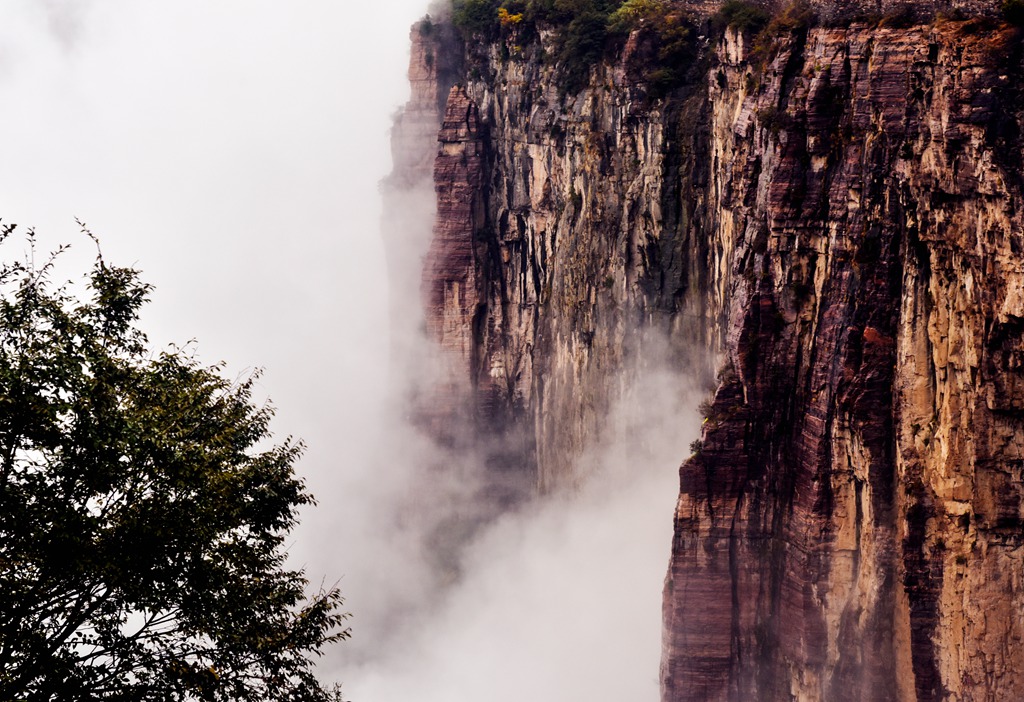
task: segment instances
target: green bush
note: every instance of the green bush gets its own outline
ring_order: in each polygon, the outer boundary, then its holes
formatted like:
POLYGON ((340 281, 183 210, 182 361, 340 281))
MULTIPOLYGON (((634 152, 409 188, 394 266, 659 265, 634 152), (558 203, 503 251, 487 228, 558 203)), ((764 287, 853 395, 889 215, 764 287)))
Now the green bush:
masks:
POLYGON ((497 11, 501 2, 497 0, 453 0, 452 23, 465 35, 471 35, 478 34, 487 36, 491 34, 498 25, 497 11))
POLYGON ((776 106, 772 105, 755 111, 755 115, 762 126, 774 136, 785 130, 791 126, 792 118, 785 111, 776 106))
POLYGON ((550 19, 554 12, 555 0, 528 0, 526 7, 526 15, 529 20, 534 21, 546 21, 550 19))
POLYGON ((550 20, 556 23, 565 24, 580 16, 590 14, 600 14, 605 21, 621 5, 623 0, 552 0, 550 4, 551 10, 547 13, 550 20))
POLYGON ((765 30, 775 36, 786 32, 794 32, 803 30, 815 22, 815 13, 807 0, 795 0, 787 4, 778 14, 774 15, 765 30))
POLYGON ((768 12, 762 7, 748 0, 728 0, 720 7, 716 18, 718 23, 724 26, 731 27, 746 33, 757 33, 766 27, 771 18, 768 12))
POLYGON ((654 49, 653 60, 646 58, 648 65, 641 67, 643 78, 649 88, 649 95, 653 98, 659 98, 683 83, 696 57, 693 39, 695 33, 690 19, 679 5, 669 0, 628 0, 609 16, 608 30, 613 34, 624 35, 636 30, 642 32, 641 40, 654 49))
POLYGON ((538 22, 547 25, 556 30, 552 55, 559 68, 561 88, 568 93, 578 91, 588 83, 591 67, 603 60, 614 39, 629 31, 642 19, 649 19, 651 27, 657 32, 658 65, 651 67, 646 76, 656 92, 661 93, 678 83, 680 76, 685 73, 678 68, 687 64, 692 48, 690 25, 684 21, 676 3, 669 0, 532 0, 452 0, 452 21, 465 37, 480 36, 490 40, 513 27, 518 28, 520 40, 529 41, 538 22))
POLYGON ((597 11, 589 11, 579 15, 570 22, 564 32, 557 61, 562 64, 564 86, 571 90, 577 90, 583 87, 587 80, 591 66, 603 58, 607 32, 607 16, 597 11))
POLYGON ((633 30, 641 20, 649 18, 663 17, 667 8, 667 3, 663 0, 626 0, 618 9, 609 16, 608 26, 610 31, 621 33, 627 33, 633 30))
POLYGON ((815 21, 815 14, 806 0, 795 0, 783 8, 779 13, 771 17, 770 21, 754 36, 747 60, 760 73, 771 60, 777 51, 779 44, 779 38, 789 34, 793 34, 803 31, 815 21))

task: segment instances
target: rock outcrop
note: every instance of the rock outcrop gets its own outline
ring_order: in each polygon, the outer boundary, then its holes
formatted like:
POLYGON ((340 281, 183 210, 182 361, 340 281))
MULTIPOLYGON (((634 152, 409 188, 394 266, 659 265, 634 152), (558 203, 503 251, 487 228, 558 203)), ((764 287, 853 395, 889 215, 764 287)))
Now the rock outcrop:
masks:
MULTIPOLYGON (((723 299, 697 294, 709 264, 708 242, 690 218, 695 208, 690 172, 697 158, 694 139, 679 126, 684 111, 701 107, 703 84, 666 114, 650 104, 623 65, 601 67, 597 79, 603 87, 573 96, 562 96, 554 69, 535 56, 506 61, 501 55, 508 47, 481 44, 466 59, 481 76, 452 89, 439 138, 435 174, 438 214, 422 277, 428 336, 442 349, 448 366, 434 406, 470 409, 478 436, 487 438, 496 465, 525 474, 540 491, 575 482, 574 461, 599 430, 605 413, 618 390, 625 358, 639 353, 645 341, 637 332, 647 326, 674 337, 679 356, 692 365, 700 362, 686 351, 696 342, 700 348, 722 345, 700 336, 722 333, 723 299)), ((538 55, 540 44, 527 48, 538 55)))
POLYGON ((699 453, 684 466, 671 568, 666 590, 665 699, 1008 700, 1024 696, 1024 661, 1020 465, 1024 430, 1014 357, 1020 353, 1021 203, 1016 97, 1007 56, 1016 51, 1011 30, 972 22, 951 22, 905 28, 814 29, 782 44, 752 93, 741 38, 734 35, 720 49, 719 79, 711 85, 714 187, 735 221, 726 364, 699 453))
POLYGON ((485 444, 496 492, 525 481, 542 491, 579 480, 577 457, 599 431, 629 358, 645 354, 648 332, 668 338, 676 366, 716 379, 699 449, 682 467, 673 549, 666 586, 662 689, 665 702, 717 700, 1024 700, 1024 260, 1020 41, 1015 30, 995 20, 938 20, 798 28, 755 39, 734 29, 694 32, 693 65, 664 97, 651 90, 642 69, 653 56, 641 27, 611 59, 592 68, 586 88, 563 94, 545 27, 532 39, 507 26, 497 40, 464 46, 456 63, 466 67, 447 97, 433 169, 438 212, 421 279, 427 331, 443 359, 425 415, 438 437, 461 425, 485 444))

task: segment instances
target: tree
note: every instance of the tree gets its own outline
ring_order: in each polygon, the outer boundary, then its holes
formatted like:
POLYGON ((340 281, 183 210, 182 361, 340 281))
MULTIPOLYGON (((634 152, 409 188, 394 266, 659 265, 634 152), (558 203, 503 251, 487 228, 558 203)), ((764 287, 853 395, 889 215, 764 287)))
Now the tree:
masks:
MULTIPOLYGON (((349 637, 338 589, 326 588, 307 598, 304 573, 286 569, 282 541, 296 522, 298 508, 314 501, 292 470, 303 446, 291 440, 267 449, 272 408, 252 404, 254 377, 232 383, 221 376, 221 366, 204 367, 182 348, 153 354, 135 323, 150 291, 133 269, 108 266, 100 256, 88 276, 86 300, 76 300, 70 284, 52 285, 55 255, 40 267, 29 261, 0 264, 0 700, 340 700, 340 691, 326 688, 314 678, 312 661, 327 644, 349 637)), ((0 227, 0 244, 9 239, 15 227, 0 227)))
POLYGON ((454 25, 461 30, 468 38, 474 34, 487 35, 491 34, 498 25, 497 12, 500 0, 452 0, 452 20, 454 25))

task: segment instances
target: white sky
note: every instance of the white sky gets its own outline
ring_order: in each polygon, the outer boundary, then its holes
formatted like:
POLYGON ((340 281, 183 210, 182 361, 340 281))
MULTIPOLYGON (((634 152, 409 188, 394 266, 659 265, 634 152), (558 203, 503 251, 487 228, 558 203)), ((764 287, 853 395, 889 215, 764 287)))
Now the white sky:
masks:
MULTIPOLYGON (((208 365, 224 360, 229 376, 264 368, 259 390, 277 406, 274 434, 302 437, 309 447, 298 467, 322 505, 306 514, 290 549, 315 579, 343 580, 348 572, 322 545, 345 538, 336 522, 338 478, 361 471, 372 449, 384 392, 387 351, 387 285, 380 234, 379 181, 391 168, 389 133, 393 113, 407 99, 408 27, 426 11, 427 0, 352 3, 321 0, 0 0, 0 220, 35 228, 45 249, 72 243, 59 276, 74 277, 86 271, 96 251, 78 231, 76 216, 99 236, 108 262, 141 268, 144 280, 157 286, 141 322, 156 346, 197 340, 197 356, 208 365)), ((20 256, 25 246, 10 241, 0 255, 20 256)))
MULTIPOLYGON (((378 181, 390 170, 389 131, 392 114, 407 97, 408 26, 426 10, 426 0, 351 3, 305 0, 0 0, 0 219, 36 229, 45 245, 74 244, 64 269, 68 276, 84 271, 95 252, 73 221, 78 216, 99 236, 108 262, 139 267, 156 289, 143 315, 143 325, 157 344, 198 340, 198 357, 207 363, 225 361, 230 375, 264 367, 261 388, 279 409, 274 432, 302 437, 310 447, 299 468, 323 499, 327 476, 344 469, 343 447, 359 457, 372 436, 384 378, 387 342, 386 283, 379 229, 378 181)), ((4 257, 21 253, 9 244, 4 257)))
POLYGON ((264 366, 264 386, 279 410, 278 432, 302 435, 310 442, 310 460, 319 460, 321 427, 344 425, 326 408, 348 412, 353 422, 364 416, 351 394, 374 393, 363 362, 386 349, 385 282, 379 228, 378 180, 391 168, 387 137, 392 113, 405 100, 408 26, 425 10, 425 0, 354 3, 309 0, 0 0, 0 144, 0 219, 34 228, 48 242, 72 242, 81 256, 93 256, 87 241, 77 235, 76 216, 98 234, 109 262, 136 265, 156 290, 143 322, 157 342, 199 340, 199 355, 205 362, 226 361, 233 372, 264 366))

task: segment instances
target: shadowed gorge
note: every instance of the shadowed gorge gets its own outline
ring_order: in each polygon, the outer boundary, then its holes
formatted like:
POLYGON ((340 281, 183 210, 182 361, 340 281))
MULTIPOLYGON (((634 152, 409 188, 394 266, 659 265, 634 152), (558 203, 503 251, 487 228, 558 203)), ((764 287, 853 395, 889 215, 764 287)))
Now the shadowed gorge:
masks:
POLYGON ((751 22, 702 3, 635 2, 587 5, 604 23, 588 33, 543 3, 457 3, 454 27, 437 15, 412 29, 414 98, 396 125, 395 143, 417 143, 434 165, 395 166, 436 197, 433 228, 417 275, 425 332, 438 361, 410 402, 420 427, 447 445, 483 446, 482 493, 499 511, 588 479, 586 455, 614 425, 609 413, 649 358, 709 389, 701 438, 683 465, 663 607, 662 700, 1009 700, 1024 697, 1024 504, 1024 433, 1022 224, 1020 34, 991 3, 842 5, 825 2, 745 10, 751 22), (459 15, 469 5, 494 14, 459 15), (595 54, 580 42, 597 37, 595 54))

